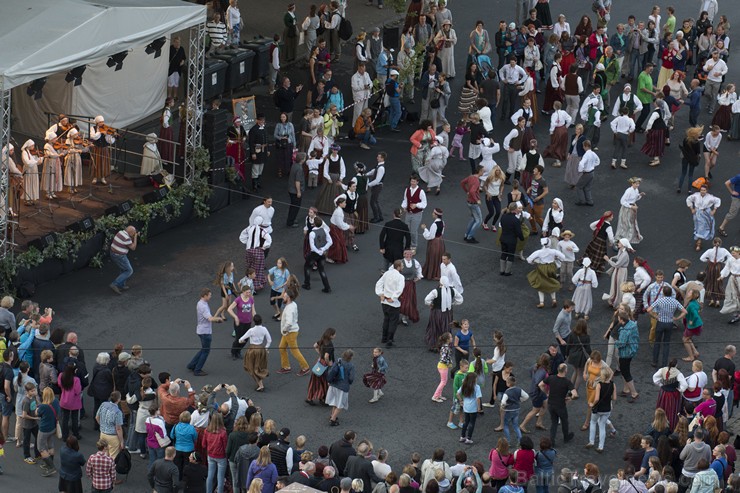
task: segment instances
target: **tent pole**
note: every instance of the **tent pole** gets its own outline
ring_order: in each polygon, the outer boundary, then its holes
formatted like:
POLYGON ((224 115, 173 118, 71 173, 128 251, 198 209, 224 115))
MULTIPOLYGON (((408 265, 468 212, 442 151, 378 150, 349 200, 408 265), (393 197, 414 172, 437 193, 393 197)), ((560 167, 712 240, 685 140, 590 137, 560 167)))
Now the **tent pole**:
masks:
POLYGON ((190 31, 188 63, 187 103, 185 142, 185 162, 184 177, 187 182, 191 181, 195 173, 195 150, 202 145, 202 129, 204 74, 205 48, 205 39, 206 33, 205 22, 191 28, 190 31))
MULTIPOLYGON (((12 255, 13 251, 13 231, 8 231, 17 225, 8 215, 9 184, 8 161, 10 158, 8 153, 3 153, 2 157, 3 161, 0 167, 0 259, 4 259, 8 254, 12 255)), ((4 83, 0 80, 0 149, 6 149, 10 143, 11 135, 11 90, 4 87, 4 83)), ((20 149, 15 149, 15 152, 20 153, 20 149)))

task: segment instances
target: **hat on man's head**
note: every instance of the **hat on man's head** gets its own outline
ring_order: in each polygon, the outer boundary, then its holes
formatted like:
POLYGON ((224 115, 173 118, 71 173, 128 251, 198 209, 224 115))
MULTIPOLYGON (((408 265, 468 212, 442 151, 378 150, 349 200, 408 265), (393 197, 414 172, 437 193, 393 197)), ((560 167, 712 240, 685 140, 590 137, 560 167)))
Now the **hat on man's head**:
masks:
POLYGON ((286 427, 280 430, 279 435, 281 438, 288 437, 290 434, 290 429, 286 427))

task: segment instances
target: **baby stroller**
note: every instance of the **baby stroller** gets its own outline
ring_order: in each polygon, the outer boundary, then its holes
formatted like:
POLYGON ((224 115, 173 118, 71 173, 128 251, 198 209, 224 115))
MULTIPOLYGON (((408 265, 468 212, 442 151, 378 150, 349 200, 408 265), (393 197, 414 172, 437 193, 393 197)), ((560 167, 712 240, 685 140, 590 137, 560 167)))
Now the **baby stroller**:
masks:
POLYGON ((473 55, 473 59, 478 67, 484 79, 488 77, 488 72, 495 69, 493 68, 491 60, 489 56, 484 54, 480 54, 476 55, 473 55))

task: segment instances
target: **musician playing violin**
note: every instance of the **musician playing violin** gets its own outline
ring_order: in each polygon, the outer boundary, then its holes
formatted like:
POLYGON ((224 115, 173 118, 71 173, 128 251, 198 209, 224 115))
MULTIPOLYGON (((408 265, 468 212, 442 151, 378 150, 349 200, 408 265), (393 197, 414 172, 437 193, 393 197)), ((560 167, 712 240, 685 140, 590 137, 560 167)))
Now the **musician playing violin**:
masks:
POLYGON ((8 169, 8 177, 10 184, 10 190, 11 192, 8 198, 9 205, 9 209, 11 217, 17 217, 20 207, 20 195, 22 191, 22 173, 15 163, 15 154, 13 144, 7 144, 9 145, 3 148, 2 164, 4 167, 7 157, 8 169))
POLYGON ((56 134, 60 140, 64 141, 68 137, 68 133, 71 129, 75 127, 74 122, 70 120, 67 116, 63 114, 58 114, 58 122, 50 127, 49 128, 46 133, 50 133, 51 132, 56 134))
POLYGON ((23 180, 24 198, 26 206, 36 205, 39 199, 39 186, 40 182, 39 175, 39 165, 42 161, 45 151, 37 149, 33 140, 29 139, 22 145, 22 152, 21 156, 23 164, 23 180))
POLYGON ((68 187, 70 193, 73 194, 77 192, 77 187, 82 186, 83 181, 82 172, 82 165, 81 154, 87 152, 90 143, 84 140, 77 129, 73 128, 68 133, 68 137, 66 143, 68 147, 68 153, 65 159, 64 166, 64 185, 68 187))
POLYGON ((63 188, 63 178, 62 173, 61 160, 68 152, 65 145, 59 140, 57 134, 53 132, 48 132, 45 138, 46 142, 44 149, 44 160, 41 181, 41 189, 45 191, 47 199, 52 199, 57 198, 56 192, 61 192, 63 188))
POLYGON ((106 178, 110 176, 111 172, 111 151, 110 146, 114 144, 116 140, 115 132, 109 132, 102 114, 95 117, 95 124, 90 127, 89 138, 93 145, 91 149, 92 167, 92 184, 96 184, 99 178, 103 185, 107 184, 106 178))

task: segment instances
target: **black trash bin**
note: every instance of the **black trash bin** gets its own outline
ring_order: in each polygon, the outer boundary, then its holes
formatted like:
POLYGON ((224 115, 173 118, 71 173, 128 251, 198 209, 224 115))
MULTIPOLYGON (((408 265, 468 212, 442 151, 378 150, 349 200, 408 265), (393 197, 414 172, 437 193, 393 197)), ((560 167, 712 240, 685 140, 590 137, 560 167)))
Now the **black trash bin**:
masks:
POLYGON ((226 77, 226 72, 229 65, 225 61, 215 58, 208 58, 205 60, 204 79, 204 100, 210 100, 220 95, 225 91, 226 77))
POLYGON ((252 78, 250 82, 267 78, 269 74, 269 65, 270 63, 269 50, 272 40, 267 38, 258 38, 258 39, 247 41, 242 47, 254 52, 255 54, 253 65, 252 78))
POLYGON ((226 73, 226 78, 225 89, 233 91, 251 82, 252 78, 253 58, 256 56, 254 51, 243 49, 236 49, 232 50, 226 50, 214 57, 229 63, 226 73))

